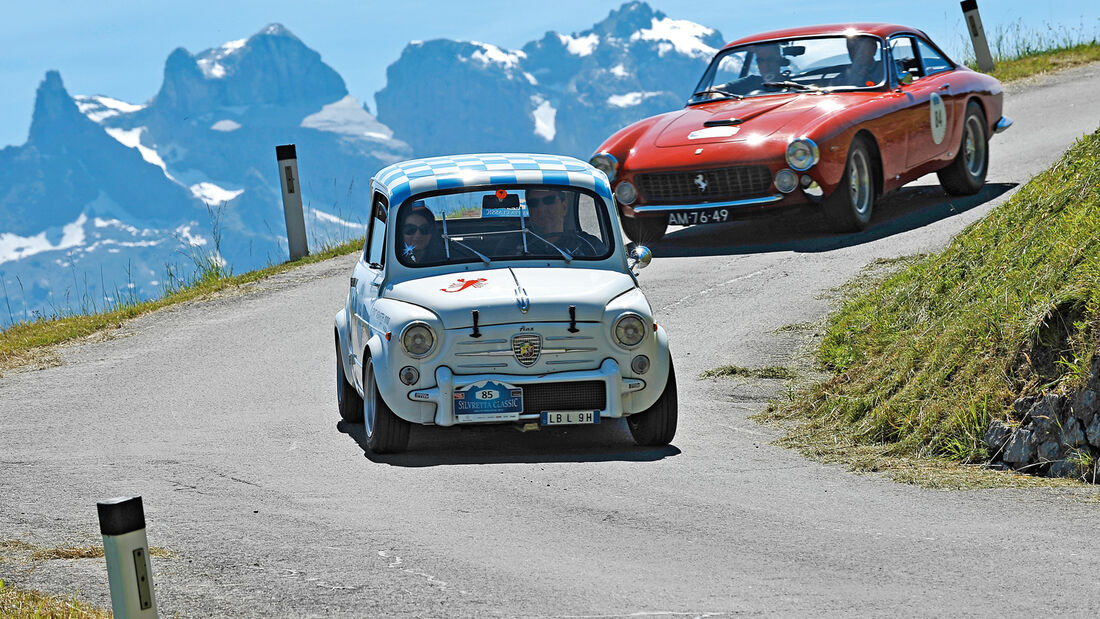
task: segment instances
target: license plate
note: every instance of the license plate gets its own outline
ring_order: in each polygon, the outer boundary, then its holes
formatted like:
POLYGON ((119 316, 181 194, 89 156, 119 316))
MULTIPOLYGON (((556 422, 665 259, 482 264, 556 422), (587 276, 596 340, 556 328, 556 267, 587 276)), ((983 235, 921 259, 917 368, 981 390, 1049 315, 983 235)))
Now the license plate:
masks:
POLYGON ((600 415, 599 411, 541 411, 540 425, 567 425, 590 424, 600 424, 600 415))
POLYGON ((453 408, 456 422, 461 423, 517 421, 523 409, 523 393, 521 388, 505 383, 493 380, 484 380, 455 390, 453 396, 453 408))
POLYGON ((669 216, 669 225, 693 225, 713 223, 721 223, 730 221, 730 210, 727 208, 712 208, 670 213, 669 216))

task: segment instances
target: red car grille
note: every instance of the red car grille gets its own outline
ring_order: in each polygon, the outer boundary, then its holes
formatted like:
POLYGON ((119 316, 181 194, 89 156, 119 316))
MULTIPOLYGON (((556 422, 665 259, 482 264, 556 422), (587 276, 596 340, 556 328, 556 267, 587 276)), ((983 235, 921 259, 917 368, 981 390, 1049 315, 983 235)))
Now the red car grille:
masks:
POLYGON ((687 171, 666 172, 638 174, 635 178, 636 184, 643 198, 648 203, 686 202, 690 203, 742 199, 766 195, 771 186, 772 179, 769 167, 762 165, 756 165, 687 171))
POLYGON ((581 381, 577 382, 541 383, 522 385, 524 401, 524 413, 538 413, 544 411, 583 410, 604 410, 606 406, 606 384, 602 381, 581 381))

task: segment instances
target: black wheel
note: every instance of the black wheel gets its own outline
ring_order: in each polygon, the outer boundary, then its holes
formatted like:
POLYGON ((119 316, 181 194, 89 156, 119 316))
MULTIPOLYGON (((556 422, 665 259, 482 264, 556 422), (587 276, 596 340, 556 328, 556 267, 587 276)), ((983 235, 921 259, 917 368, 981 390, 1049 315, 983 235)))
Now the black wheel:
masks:
POLYGON ((362 398, 347 378, 344 369, 342 361, 342 350, 338 332, 336 338, 336 382, 339 412, 342 419, 348 422, 357 423, 361 422, 363 418, 363 403, 362 398))
POLYGON ((667 228, 667 217, 646 217, 640 218, 628 217, 620 215, 620 219, 623 230, 629 239, 639 244, 646 244, 658 241, 664 236, 667 228))
POLYGON ((372 360, 367 356, 364 368, 363 390, 364 394, 362 412, 368 448, 375 454, 397 453, 405 450, 408 443, 411 424, 394 414, 379 394, 376 383, 372 360))
POLYGON ((655 403, 648 410, 627 417, 628 427, 635 442, 641 446, 661 446, 668 445, 672 440, 676 432, 678 411, 676 386, 674 370, 670 358, 669 375, 664 391, 655 403))
POLYGON ((972 101, 967 105, 961 143, 957 154, 950 164, 937 172, 940 183, 947 193, 954 195, 972 195, 980 191, 984 184, 988 168, 988 140, 986 119, 979 105, 972 101))
POLYGON ((823 202, 823 213, 828 227, 835 232, 855 232, 865 229, 870 222, 875 200, 874 168, 869 148, 863 138, 857 137, 850 146, 846 164, 840 184, 823 202))

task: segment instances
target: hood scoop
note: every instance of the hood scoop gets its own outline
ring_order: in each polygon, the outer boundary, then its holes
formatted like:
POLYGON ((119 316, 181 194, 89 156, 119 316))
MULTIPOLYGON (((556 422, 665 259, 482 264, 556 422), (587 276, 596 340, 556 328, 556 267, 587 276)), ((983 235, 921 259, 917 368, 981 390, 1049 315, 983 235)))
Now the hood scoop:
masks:
POLYGON ((729 118, 727 119, 717 119, 709 120, 704 122, 704 127, 713 127, 734 126, 739 125, 745 121, 739 118, 729 118))

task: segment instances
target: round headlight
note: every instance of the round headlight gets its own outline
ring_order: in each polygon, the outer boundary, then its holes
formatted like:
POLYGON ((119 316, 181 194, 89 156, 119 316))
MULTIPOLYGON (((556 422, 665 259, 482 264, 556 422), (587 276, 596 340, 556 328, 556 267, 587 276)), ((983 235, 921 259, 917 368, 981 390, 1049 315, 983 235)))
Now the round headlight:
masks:
POLYGON ((614 179, 617 171, 618 163, 617 159, 608 153, 598 153, 591 158, 589 162, 592 166, 604 172, 610 181, 614 179))
POLYGON ((626 205, 634 203, 637 198, 637 191, 634 185, 628 181, 623 181, 616 186, 615 191, 615 196, 619 203, 626 205))
POLYGON ((774 181, 776 188, 783 193, 791 193, 798 185, 798 175, 792 170, 785 168, 776 173, 774 181))
POLYGON ((626 314, 617 320, 614 327, 614 338, 619 345, 626 348, 633 348, 639 345, 645 337, 646 331, 645 324, 641 318, 635 314, 626 314))
POLYGON ((431 351, 434 345, 434 334, 431 328, 427 324, 420 322, 410 324, 406 327, 401 336, 402 345, 407 353, 414 358, 424 357, 431 351))
POLYGON ((786 160, 790 167, 797 171, 803 171, 807 170, 817 163, 819 159, 819 149, 815 142, 808 138, 802 137, 791 141, 786 150, 786 160))

